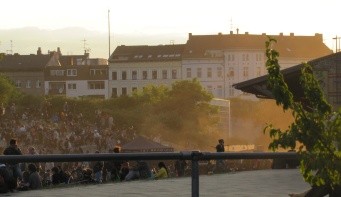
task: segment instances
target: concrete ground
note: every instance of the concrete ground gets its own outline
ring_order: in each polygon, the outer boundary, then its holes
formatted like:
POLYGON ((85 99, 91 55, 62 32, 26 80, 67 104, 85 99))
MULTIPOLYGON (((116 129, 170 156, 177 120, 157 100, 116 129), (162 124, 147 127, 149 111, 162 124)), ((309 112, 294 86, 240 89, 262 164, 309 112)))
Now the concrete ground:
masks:
MULTIPOLYGON (((248 171, 224 174, 210 175, 201 175, 199 178, 199 184, 200 188, 199 195, 205 197, 241 196, 246 197, 252 196, 273 197, 288 196, 289 193, 303 192, 311 187, 305 182, 300 174, 298 169, 285 169, 283 170, 268 170, 248 171)), ((119 197, 123 196, 134 197, 157 197, 172 196, 183 197, 191 196, 191 177, 185 177, 183 178, 173 178, 162 180, 137 181, 117 183, 110 183, 94 185, 82 185, 69 187, 48 189, 29 191, 21 191, 5 194, 5 196, 46 197, 58 196, 62 197, 73 196, 90 196, 97 197, 112 196, 119 197)))

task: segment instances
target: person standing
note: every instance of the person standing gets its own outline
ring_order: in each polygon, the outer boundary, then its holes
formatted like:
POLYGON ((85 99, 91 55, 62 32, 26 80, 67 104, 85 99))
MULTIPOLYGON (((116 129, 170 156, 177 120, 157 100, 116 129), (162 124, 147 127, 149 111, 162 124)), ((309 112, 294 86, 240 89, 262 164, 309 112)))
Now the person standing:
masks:
MULTIPOLYGON (((18 149, 17 140, 15 139, 11 139, 10 141, 10 145, 4 150, 3 154, 6 155, 23 155, 19 147, 18 149)), ((7 165, 13 170, 13 175, 16 180, 22 180, 22 174, 21 170, 19 166, 19 163, 13 162, 12 162, 7 165)))
MULTIPOLYGON (((216 167, 215 171, 223 171, 221 172, 225 171, 225 167, 226 168, 224 160, 220 159, 219 158, 216 162, 216 167)), ((225 148, 224 141, 223 139, 219 139, 218 142, 218 143, 215 148, 216 148, 216 151, 219 152, 225 152, 225 148)))
POLYGON ((218 141, 218 145, 216 147, 216 151, 219 152, 225 152, 224 140, 223 139, 219 139, 218 141))

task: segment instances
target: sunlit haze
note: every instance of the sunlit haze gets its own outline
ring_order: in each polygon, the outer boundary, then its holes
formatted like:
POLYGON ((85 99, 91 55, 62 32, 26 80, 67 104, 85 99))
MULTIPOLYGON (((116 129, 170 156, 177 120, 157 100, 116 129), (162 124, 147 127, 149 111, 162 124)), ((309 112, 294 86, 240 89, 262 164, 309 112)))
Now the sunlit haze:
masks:
POLYGON ((173 43, 178 44, 185 44, 189 32, 195 35, 206 34, 228 33, 238 28, 240 33, 261 34, 278 34, 313 35, 317 33, 323 34, 324 41, 331 49, 335 50, 335 35, 341 36, 341 30, 338 26, 339 22, 339 12, 341 1, 335 0, 299 0, 276 1, 264 0, 212 0, 208 1, 198 0, 175 0, 171 1, 149 0, 129 0, 119 1, 107 0, 69 1, 65 0, 53 1, 34 0, 30 1, 11 0, 1 2, 0 21, 0 52, 7 52, 11 49, 15 52, 22 54, 34 53, 40 45, 45 50, 55 50, 58 46, 67 53, 82 54, 84 46, 91 49, 91 57, 108 58, 108 10, 110 10, 111 52, 118 45, 152 45, 173 43), (36 27, 49 33, 49 37, 43 37, 40 41, 29 34, 5 34, 10 30, 18 30, 25 27, 36 27), (81 27, 72 32, 73 36, 68 39, 61 38, 59 29, 69 28, 70 27, 81 27), (72 38, 72 46, 67 44, 72 38), (30 46, 24 44, 28 42, 30 46))

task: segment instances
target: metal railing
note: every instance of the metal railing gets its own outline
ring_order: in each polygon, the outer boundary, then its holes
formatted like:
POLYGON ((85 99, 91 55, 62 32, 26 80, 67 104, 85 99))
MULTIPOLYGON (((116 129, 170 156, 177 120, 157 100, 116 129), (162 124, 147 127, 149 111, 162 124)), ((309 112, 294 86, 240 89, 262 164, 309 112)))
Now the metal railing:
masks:
POLYGON ((26 162, 67 162, 90 161, 98 161, 121 160, 179 160, 191 160, 192 166, 191 171, 192 169, 191 177, 192 181, 191 186, 192 197, 199 197, 199 160, 211 160, 224 159, 228 160, 243 159, 298 159, 298 155, 294 152, 288 152, 276 153, 272 152, 254 153, 241 153, 221 152, 217 153, 194 151, 189 151, 187 152, 177 152, 143 153, 109 153, 87 154, 61 154, 39 155, 4 155, 0 156, 0 163, 9 163, 14 162, 19 163, 26 162))

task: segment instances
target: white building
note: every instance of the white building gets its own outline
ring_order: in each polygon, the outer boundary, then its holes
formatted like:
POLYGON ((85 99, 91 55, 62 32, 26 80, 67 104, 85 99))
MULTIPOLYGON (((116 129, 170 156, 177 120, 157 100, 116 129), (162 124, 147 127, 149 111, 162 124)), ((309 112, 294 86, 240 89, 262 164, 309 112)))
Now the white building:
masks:
POLYGON ((45 95, 62 95, 68 97, 93 97, 107 99, 108 97, 108 69, 107 60, 99 58, 93 59, 89 59, 88 56, 62 56, 57 59, 59 66, 47 66, 44 71, 45 81, 45 95))
MULTIPOLYGON (((266 58, 265 55, 265 43, 268 39, 267 34, 257 35, 252 35, 247 33, 243 34, 234 34, 231 31, 230 34, 204 35, 193 35, 190 33, 183 55, 183 62, 182 66, 183 74, 183 79, 198 78, 202 85, 217 98, 228 98, 237 97, 243 94, 242 92, 233 88, 231 85, 267 74, 265 67, 266 58)), ((295 36, 291 33, 288 37, 282 34, 269 36, 276 39, 278 43, 273 47, 280 53, 279 62, 282 68, 287 68, 312 59, 330 54, 333 52, 323 43, 322 34, 315 34, 315 36, 295 36)))
POLYGON ((117 47, 109 59, 109 97, 115 97, 123 95, 129 95, 136 90, 141 90, 145 87, 151 84, 158 85, 163 85, 170 86, 174 81, 182 79, 181 68, 182 52, 185 45, 170 45, 148 46, 126 46, 122 45, 117 47))
MULTIPOLYGON (((266 58, 265 55, 265 43, 268 39, 267 34, 253 35, 248 33, 242 34, 234 34, 231 31, 230 34, 204 35, 193 35, 190 33, 187 43, 183 45, 136 46, 118 46, 109 59, 109 96, 117 96, 131 94, 134 90, 141 89, 149 84, 160 85, 162 84, 169 85, 176 80, 191 80, 196 77, 205 89, 213 94, 215 98, 227 99, 244 95, 241 91, 235 89, 232 85, 244 81, 267 74, 265 67, 266 58)), ((292 33, 288 36, 281 34, 277 35, 270 35, 278 42, 272 47, 280 53, 279 62, 282 68, 287 68, 309 60, 324 56, 333 53, 323 42, 322 34, 316 34, 313 36, 296 36, 292 33)))

